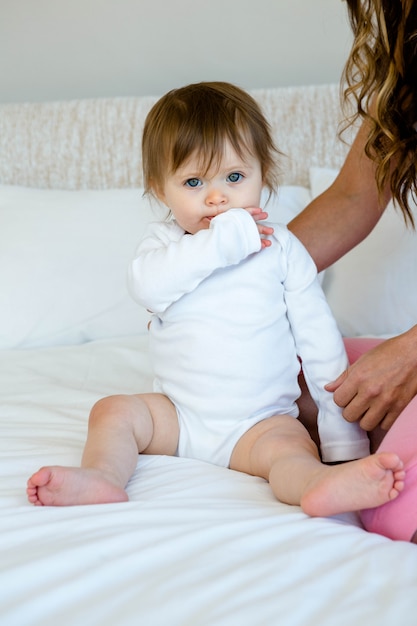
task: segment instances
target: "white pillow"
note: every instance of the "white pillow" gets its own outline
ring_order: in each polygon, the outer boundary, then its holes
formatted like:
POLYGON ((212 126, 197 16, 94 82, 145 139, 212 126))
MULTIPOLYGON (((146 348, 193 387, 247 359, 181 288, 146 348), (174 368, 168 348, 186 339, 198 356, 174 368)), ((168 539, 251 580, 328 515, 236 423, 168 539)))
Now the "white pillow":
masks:
POLYGON ((299 186, 280 186, 276 194, 271 194, 268 200, 268 192, 264 190, 261 201, 262 205, 268 213, 268 221, 274 223, 279 223, 286 224, 290 221, 302 210, 307 206, 311 200, 311 194, 309 189, 299 186))
MULTIPOLYGON (((97 190, 68 191, 35 189, 0 185, 0 349, 15 348, 33 348, 43 346, 74 344, 92 340, 146 332, 149 314, 130 298, 126 285, 126 272, 128 264, 148 222, 163 217, 166 212, 142 197, 143 189, 97 190)), ((268 206, 271 221, 286 222, 304 207, 310 199, 309 190, 295 187, 283 188, 277 197, 272 198, 268 206)))
POLYGON ((89 340, 144 332, 149 315, 129 297, 126 285, 126 268, 152 212, 140 189, 71 191, 34 189, 0 185, 0 348, 23 348, 80 343, 89 340))
MULTIPOLYGON (((367 238, 326 271, 323 287, 342 334, 346 336, 370 335, 383 336, 391 336, 406 331, 417 322, 417 232, 406 227, 401 212, 390 203, 376 226, 367 238)), ((312 168, 310 174, 312 196, 315 197, 324 191, 335 179, 337 171, 332 169, 312 168)))

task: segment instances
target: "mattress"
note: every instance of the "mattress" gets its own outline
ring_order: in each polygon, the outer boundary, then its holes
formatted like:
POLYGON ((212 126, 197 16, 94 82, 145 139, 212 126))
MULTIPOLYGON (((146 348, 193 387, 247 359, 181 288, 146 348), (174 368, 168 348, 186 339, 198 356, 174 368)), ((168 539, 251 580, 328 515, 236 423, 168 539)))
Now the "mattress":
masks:
POLYGON ((0 545, 0 622, 6 626, 62 626, 80 624, 91 626, 128 626, 136 624, 183 626, 235 625, 338 626, 357 624, 390 626, 394 623, 413 626, 417 623, 417 546, 364 532, 355 513, 326 519, 306 517, 299 507, 278 503, 265 480, 195 460, 160 456, 142 456, 127 487, 129 503, 63 507, 34 507, 26 501, 25 486, 28 476, 44 464, 79 465, 84 442, 89 410, 96 399, 108 394, 147 391, 152 387, 146 333, 107 340, 98 340, 79 345, 29 350, 5 350, 0 352, 0 545))

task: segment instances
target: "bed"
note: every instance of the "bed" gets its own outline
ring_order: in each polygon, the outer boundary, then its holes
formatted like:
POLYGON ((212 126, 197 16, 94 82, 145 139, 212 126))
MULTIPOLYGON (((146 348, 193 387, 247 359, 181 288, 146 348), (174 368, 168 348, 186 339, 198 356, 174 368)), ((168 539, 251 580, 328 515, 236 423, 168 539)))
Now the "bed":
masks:
MULTIPOLYGON (((118 98, 0 106, 0 578, 0 622, 6 626, 104 626, 144 624, 152 626, 273 626, 415 625, 417 621, 417 546, 365 532, 355 512, 327 519, 306 517, 299 508, 278 503, 264 480, 194 460, 157 456, 142 456, 128 485, 129 503, 65 507, 34 507, 26 501, 25 484, 29 475, 44 464, 79 464, 91 405, 103 395, 151 390, 152 376, 147 349, 147 314, 128 298, 125 276, 127 263, 154 209, 141 195, 140 135, 144 118, 155 98, 143 98, 118 98)), ((390 206, 369 238, 322 275, 325 291, 344 335, 389 336, 406 329, 417 319, 417 256, 416 234, 406 229, 397 211, 390 206)), ((338 85, 257 90, 253 92, 270 120, 278 146, 284 153, 280 191, 267 207, 272 221, 287 221, 331 182, 342 162, 352 135, 340 142, 337 133, 341 117, 338 85)))

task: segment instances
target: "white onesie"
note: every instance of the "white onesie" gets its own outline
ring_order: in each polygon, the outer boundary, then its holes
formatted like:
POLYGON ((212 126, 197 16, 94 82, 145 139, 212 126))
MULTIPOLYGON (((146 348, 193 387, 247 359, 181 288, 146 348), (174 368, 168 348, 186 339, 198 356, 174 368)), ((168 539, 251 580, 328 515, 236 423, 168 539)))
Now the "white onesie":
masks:
POLYGON ((327 462, 355 459, 369 454, 369 442, 366 434, 356 423, 350 424, 344 420, 330 393, 324 390, 324 385, 341 374, 348 364, 343 342, 318 281, 315 265, 302 244, 283 226, 274 224, 274 234, 270 238, 272 245, 262 249, 256 222, 244 209, 232 209, 211 219, 210 228, 190 236, 174 220, 150 224, 129 269, 129 287, 133 297, 153 314, 150 329, 150 347, 155 375, 154 390, 169 397, 177 409, 180 428, 178 455, 204 460, 228 467, 233 449, 240 437, 257 422, 274 415, 287 414, 298 417, 296 401, 300 394, 297 378, 301 359, 304 374, 311 394, 319 408, 318 425, 323 460, 327 462))

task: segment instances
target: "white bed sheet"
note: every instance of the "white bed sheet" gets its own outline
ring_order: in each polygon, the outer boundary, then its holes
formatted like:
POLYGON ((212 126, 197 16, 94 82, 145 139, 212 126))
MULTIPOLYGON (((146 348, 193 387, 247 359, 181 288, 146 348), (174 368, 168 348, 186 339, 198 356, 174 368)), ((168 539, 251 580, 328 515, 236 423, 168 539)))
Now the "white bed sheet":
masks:
POLYGON ((223 625, 256 626, 282 624, 286 626, 416 625, 417 621, 417 546, 402 542, 396 542, 364 532, 354 514, 330 519, 310 519, 297 508, 278 503, 263 480, 197 461, 157 456, 141 458, 128 487, 129 503, 77 507, 33 507, 26 502, 25 485, 27 477, 42 464, 79 464, 85 436, 89 409, 96 399, 110 393, 149 390, 151 382, 145 335, 114 340, 102 340, 78 346, 28 351, 7 351, 0 353, 0 479, 0 623, 6 626, 82 626, 178 625, 202 626, 223 625))

